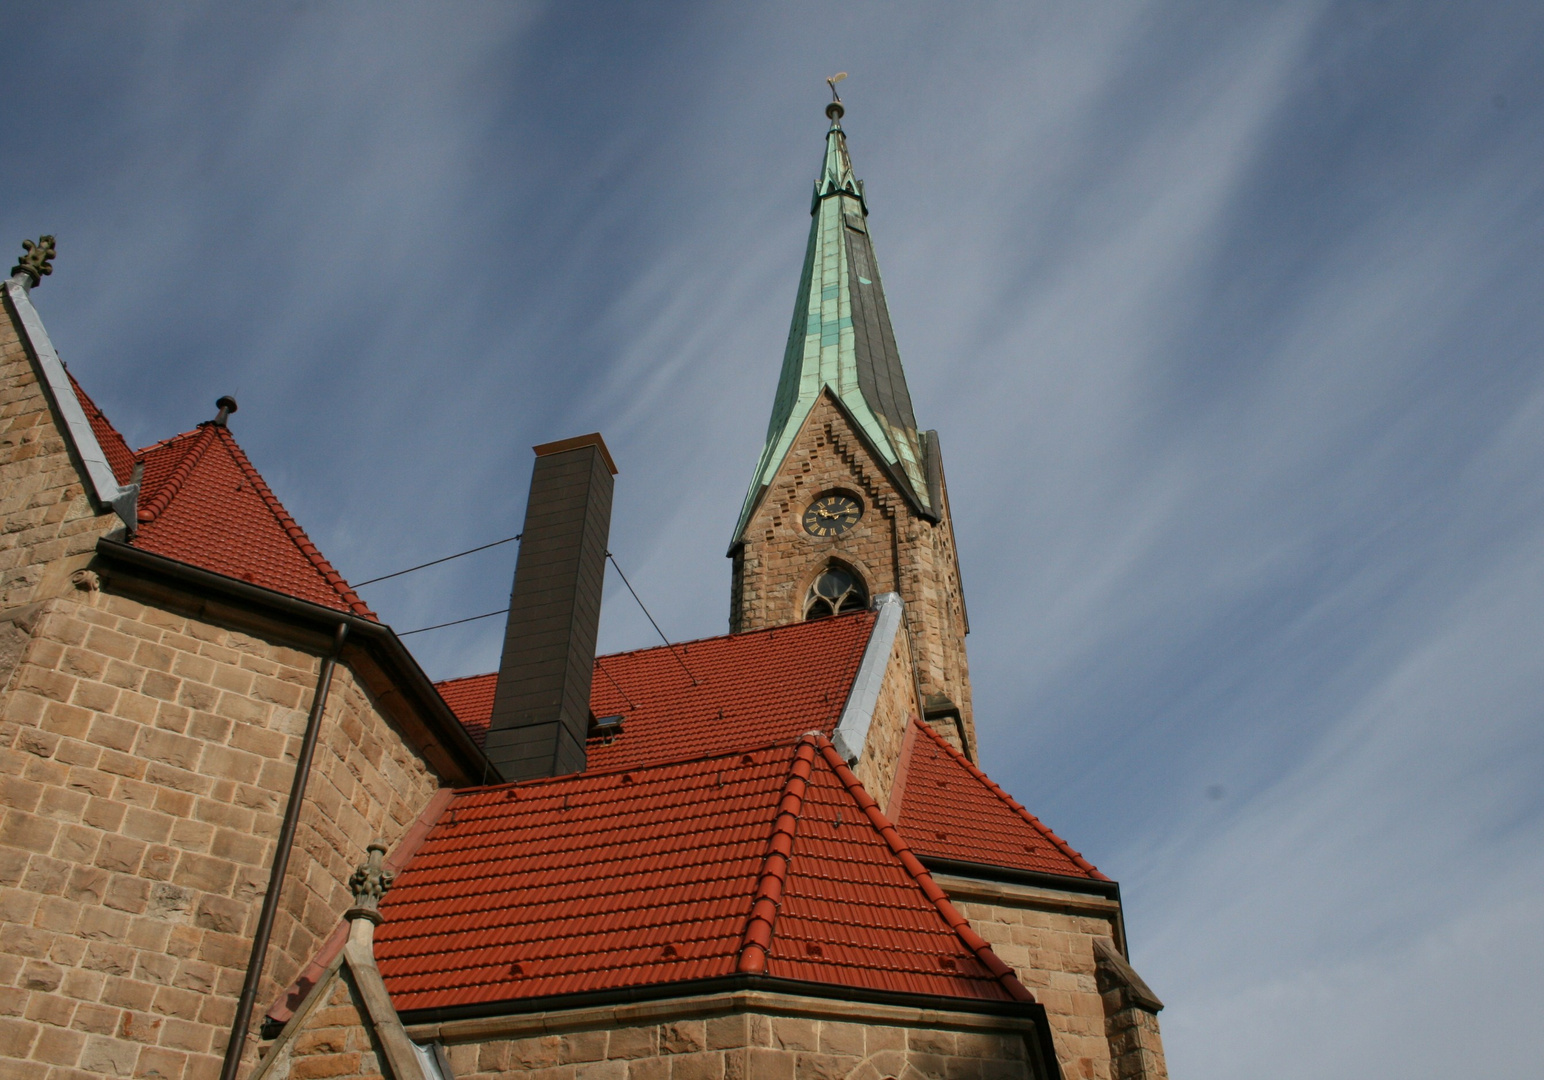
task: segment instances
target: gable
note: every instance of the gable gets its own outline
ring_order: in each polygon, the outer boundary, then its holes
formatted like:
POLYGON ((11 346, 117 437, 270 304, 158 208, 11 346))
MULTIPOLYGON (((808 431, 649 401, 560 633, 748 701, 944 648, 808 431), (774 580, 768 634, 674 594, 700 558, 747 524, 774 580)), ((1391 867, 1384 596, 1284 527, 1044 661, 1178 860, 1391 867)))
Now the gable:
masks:
POLYGON ((776 539, 775 529, 787 513, 802 513, 802 502, 795 508, 786 504, 790 498, 811 497, 830 485, 850 487, 871 508, 881 508, 889 517, 900 511, 932 519, 932 513, 918 501, 905 475, 887 461, 841 399, 828 390, 817 396, 788 438, 788 446, 775 467, 767 471, 765 483, 749 498, 734 543, 776 539))

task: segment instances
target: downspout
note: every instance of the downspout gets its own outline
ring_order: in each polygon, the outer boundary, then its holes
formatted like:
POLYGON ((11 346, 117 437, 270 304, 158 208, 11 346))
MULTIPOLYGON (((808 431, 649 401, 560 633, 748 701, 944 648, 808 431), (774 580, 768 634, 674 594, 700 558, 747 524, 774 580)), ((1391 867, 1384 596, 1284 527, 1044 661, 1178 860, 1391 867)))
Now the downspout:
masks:
POLYGON ((334 670, 348 634, 348 622, 339 622, 335 633, 332 650, 323 660, 295 771, 249 962, 226 1049, 220 1080, 234 1080, 243 1052, 265 959, 300 815, 323 714, 334 670))

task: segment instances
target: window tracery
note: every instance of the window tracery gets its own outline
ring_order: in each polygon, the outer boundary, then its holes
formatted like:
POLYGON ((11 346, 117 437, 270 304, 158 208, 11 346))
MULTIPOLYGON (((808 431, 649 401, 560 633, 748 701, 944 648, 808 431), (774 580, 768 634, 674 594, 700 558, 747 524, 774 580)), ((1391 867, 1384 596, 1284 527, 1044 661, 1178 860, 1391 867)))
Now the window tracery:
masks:
POLYGON ((865 609, 869 606, 867 591, 860 577, 849 568, 833 563, 820 574, 811 585, 804 601, 802 617, 807 621, 865 609))

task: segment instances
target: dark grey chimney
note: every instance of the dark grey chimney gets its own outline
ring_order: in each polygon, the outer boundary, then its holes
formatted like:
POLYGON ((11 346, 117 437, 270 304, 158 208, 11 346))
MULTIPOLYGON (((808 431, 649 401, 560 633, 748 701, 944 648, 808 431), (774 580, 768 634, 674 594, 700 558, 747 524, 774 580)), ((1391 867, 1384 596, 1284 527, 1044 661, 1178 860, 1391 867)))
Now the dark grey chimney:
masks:
POLYGON ((485 752, 505 781, 563 775, 585 769, 591 681, 595 655, 616 467, 599 433, 536 446, 536 455, 485 752))

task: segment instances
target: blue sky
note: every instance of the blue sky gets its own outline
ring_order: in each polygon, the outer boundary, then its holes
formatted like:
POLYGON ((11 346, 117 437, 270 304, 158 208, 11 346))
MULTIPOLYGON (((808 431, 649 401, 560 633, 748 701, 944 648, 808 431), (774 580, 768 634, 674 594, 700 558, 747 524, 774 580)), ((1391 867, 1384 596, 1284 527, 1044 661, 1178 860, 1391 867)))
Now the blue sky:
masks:
MULTIPOLYGON (((846 69, 847 126, 919 419, 942 434, 973 630, 970 651, 983 753, 999 780, 1123 884, 1136 966, 1170 1006, 1161 1017, 1176 1077, 1534 1076, 1544 1042, 1529 988, 1544 960, 1544 262, 1544 9, 1535 4, 1184 4, 368 5, 4 6, 3 238, 58 234, 57 271, 34 295, 62 356, 134 444, 148 443, 208 418, 222 392, 242 402, 232 428, 285 502, 347 577, 359 580, 519 531, 532 444, 599 428, 621 464, 612 547, 667 633, 684 638, 723 632, 729 603, 725 547, 766 426, 808 225, 807 196, 822 150, 824 76, 846 69)), ((494 609, 506 600, 515 553, 509 546, 367 591, 399 630, 494 609)), ((489 670, 497 661, 499 621, 409 638, 434 676, 489 670)), ((603 648, 649 645, 653 632, 615 580, 608 581, 603 648)))

